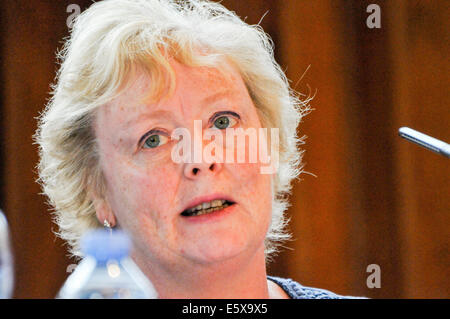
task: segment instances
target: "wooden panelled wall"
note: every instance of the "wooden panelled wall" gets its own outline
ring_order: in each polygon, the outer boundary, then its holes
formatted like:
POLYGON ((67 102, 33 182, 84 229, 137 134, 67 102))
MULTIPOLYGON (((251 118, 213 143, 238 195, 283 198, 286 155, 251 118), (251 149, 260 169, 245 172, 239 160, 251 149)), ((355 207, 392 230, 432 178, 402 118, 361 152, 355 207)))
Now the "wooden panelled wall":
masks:
MULTIPOLYGON (((295 88, 301 93, 317 92, 312 104, 315 110, 303 120, 299 128, 299 135, 307 135, 304 159, 306 173, 295 183, 289 212, 294 239, 269 267, 270 274, 294 278, 304 284, 328 289, 342 294, 363 295, 375 298, 450 298, 449 216, 450 212, 449 160, 400 139, 396 130, 402 126, 408 126, 450 142, 449 88, 449 32, 450 10, 448 1, 427 1, 265 0, 224 0, 223 4, 236 12, 250 24, 257 24, 267 11, 261 24, 272 37, 276 46, 276 56, 295 88), (381 29, 370 29, 366 26, 367 6, 371 3, 379 3, 381 10, 381 29), (381 288, 369 289, 366 284, 368 264, 378 264, 381 270, 381 288)), ((86 0, 38 1, 1 1, 0 7, 1 79, 1 180, 0 203, 7 216, 11 227, 16 273, 15 298, 52 298, 67 275, 66 268, 72 261, 67 258, 63 242, 53 236, 57 226, 52 224, 48 208, 36 180, 37 151, 31 137, 36 129, 36 117, 48 98, 49 86, 56 74, 55 53, 63 37, 68 35, 66 7, 74 2, 84 9, 91 2, 86 0)))

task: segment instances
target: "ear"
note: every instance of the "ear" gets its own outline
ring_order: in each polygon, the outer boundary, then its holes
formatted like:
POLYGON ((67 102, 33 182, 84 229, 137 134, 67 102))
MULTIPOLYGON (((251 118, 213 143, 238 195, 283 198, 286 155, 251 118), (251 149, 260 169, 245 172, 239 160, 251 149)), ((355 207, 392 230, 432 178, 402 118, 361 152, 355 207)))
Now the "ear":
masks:
POLYGON ((95 209, 97 218, 100 224, 103 225, 106 219, 111 226, 112 227, 116 226, 116 219, 114 214, 106 198, 98 196, 97 194, 93 193, 91 193, 91 199, 93 203, 93 205, 95 209))

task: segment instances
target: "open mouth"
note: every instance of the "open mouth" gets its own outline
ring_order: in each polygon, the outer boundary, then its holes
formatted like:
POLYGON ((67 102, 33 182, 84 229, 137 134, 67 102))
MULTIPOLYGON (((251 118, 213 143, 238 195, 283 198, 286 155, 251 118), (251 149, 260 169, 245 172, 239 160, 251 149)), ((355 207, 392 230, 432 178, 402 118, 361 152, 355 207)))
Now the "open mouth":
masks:
POLYGON ((211 201, 202 203, 194 207, 185 210, 180 214, 183 216, 187 217, 204 215, 218 211, 235 204, 234 202, 228 200, 220 199, 216 199, 211 201))

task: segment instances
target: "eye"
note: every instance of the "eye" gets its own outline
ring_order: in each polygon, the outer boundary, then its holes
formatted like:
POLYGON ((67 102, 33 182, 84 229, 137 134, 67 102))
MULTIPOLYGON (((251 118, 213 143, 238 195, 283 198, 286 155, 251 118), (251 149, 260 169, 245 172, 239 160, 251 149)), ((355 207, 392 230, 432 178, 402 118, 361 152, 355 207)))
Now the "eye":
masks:
POLYGON ((144 140, 142 146, 144 148, 155 148, 159 146, 163 145, 167 143, 169 139, 168 137, 161 134, 152 134, 147 137, 144 137, 144 140))
POLYGON ((219 129, 225 129, 229 127, 233 127, 237 122, 238 121, 231 116, 227 116, 225 115, 223 116, 217 117, 214 121, 214 126, 219 129))

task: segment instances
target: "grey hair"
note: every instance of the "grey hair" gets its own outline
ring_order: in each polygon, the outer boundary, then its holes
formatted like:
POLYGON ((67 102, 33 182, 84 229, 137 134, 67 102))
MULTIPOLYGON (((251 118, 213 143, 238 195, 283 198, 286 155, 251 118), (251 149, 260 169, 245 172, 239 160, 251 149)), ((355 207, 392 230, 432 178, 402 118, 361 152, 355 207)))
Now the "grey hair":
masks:
POLYGON ((173 86, 174 75, 168 62, 168 55, 190 66, 214 66, 221 57, 231 61, 239 71, 252 98, 263 126, 269 128, 279 128, 279 168, 273 181, 272 221, 265 240, 265 251, 267 260, 290 235, 286 230, 287 220, 285 214, 288 204, 287 196, 291 190, 291 183, 302 171, 300 145, 302 141, 297 135, 297 127, 302 118, 309 110, 309 97, 303 100, 291 89, 284 73, 274 58, 272 41, 259 25, 248 25, 235 14, 220 4, 204 0, 107 0, 95 3, 77 17, 70 34, 58 56, 61 64, 52 91, 52 97, 40 117, 35 139, 39 147, 40 160, 38 165, 39 181, 53 208, 54 219, 59 227, 58 235, 69 244, 71 254, 81 256, 79 242, 81 237, 89 228, 102 227, 96 218, 94 206, 89 195, 89 189, 102 195, 105 187, 98 161, 98 151, 92 125, 96 110, 117 96, 127 88, 128 80, 137 69, 144 70, 154 83, 151 94, 156 99, 173 86))

